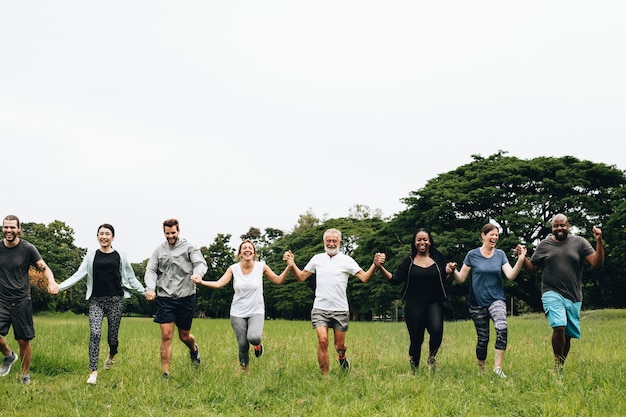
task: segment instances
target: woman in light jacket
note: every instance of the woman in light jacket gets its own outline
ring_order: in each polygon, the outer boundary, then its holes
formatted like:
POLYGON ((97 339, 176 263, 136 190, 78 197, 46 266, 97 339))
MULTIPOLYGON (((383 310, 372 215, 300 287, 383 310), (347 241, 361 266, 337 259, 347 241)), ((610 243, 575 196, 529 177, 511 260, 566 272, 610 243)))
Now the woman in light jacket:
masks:
POLYGON ((69 278, 59 285, 61 291, 72 287, 86 277, 87 281, 86 299, 90 300, 89 315, 90 332, 89 353, 89 366, 90 374, 87 380, 87 384, 96 384, 98 372, 98 360, 103 318, 107 315, 108 325, 108 336, 109 354, 104 363, 104 370, 111 369, 114 363, 114 358, 118 351, 118 336, 123 310, 123 298, 130 298, 129 289, 144 294, 145 290, 143 286, 137 279, 126 255, 115 250, 112 246, 115 234, 113 226, 109 224, 102 224, 97 231, 97 238, 100 245, 100 249, 88 251, 77 271, 69 278))

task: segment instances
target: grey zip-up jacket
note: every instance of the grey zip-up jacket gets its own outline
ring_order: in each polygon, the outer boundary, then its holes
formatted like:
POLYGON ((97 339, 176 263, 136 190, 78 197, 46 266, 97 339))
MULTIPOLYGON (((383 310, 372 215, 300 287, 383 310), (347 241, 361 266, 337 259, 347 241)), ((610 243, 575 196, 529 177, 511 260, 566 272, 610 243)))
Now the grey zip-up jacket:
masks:
POLYGON ((199 249, 192 245, 183 238, 180 238, 172 249, 167 241, 157 247, 152 254, 148 262, 144 279, 146 290, 151 290, 156 292, 156 296, 161 297, 165 297, 177 299, 193 295, 196 293, 196 284, 190 279, 191 275, 196 274, 203 276, 207 272, 208 268, 205 260, 199 249))

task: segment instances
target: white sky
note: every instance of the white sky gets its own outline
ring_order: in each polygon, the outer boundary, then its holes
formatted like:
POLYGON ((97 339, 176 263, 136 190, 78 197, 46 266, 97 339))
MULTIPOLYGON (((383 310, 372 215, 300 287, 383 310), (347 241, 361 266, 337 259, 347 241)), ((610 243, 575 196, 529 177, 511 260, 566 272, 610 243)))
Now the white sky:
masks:
POLYGON ((96 227, 106 221, 117 227, 115 247, 128 253, 132 262, 142 262, 163 239, 161 221, 174 216, 181 221, 181 235, 199 246, 209 246, 218 233, 231 234, 233 246, 250 227, 292 230, 300 215, 310 209, 317 217, 343 217, 354 204, 363 204, 391 216, 407 208, 399 201, 438 175, 472 161, 471 154, 491 155, 501 149, 518 158, 569 155, 626 169, 626 155, 623 149, 626 131, 626 4, 622 1, 433 1, 411 0, 387 1, 199 1, 112 0, 101 2, 79 0, 27 1, 0 0, 0 138, 3 169, 1 215, 17 214, 23 222, 47 223, 60 219, 75 230, 76 245, 96 249, 96 227))

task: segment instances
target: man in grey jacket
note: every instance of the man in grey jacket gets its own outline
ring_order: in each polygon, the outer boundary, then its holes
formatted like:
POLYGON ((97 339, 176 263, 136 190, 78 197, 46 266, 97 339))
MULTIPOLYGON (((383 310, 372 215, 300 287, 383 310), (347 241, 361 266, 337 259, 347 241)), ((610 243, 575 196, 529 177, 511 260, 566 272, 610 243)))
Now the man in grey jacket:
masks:
POLYGON ((200 251, 184 239, 179 237, 180 229, 178 221, 174 219, 169 219, 162 222, 166 241, 155 249, 148 262, 144 279, 146 287, 146 300, 156 300, 157 310, 154 321, 160 324, 161 332, 160 354, 162 365, 162 375, 165 380, 169 378, 174 328, 177 327, 179 339, 189 348, 191 361, 195 366, 199 366, 200 360, 198 345, 194 336, 190 332, 196 304, 196 285, 192 279, 201 279, 208 269, 206 262, 200 251))

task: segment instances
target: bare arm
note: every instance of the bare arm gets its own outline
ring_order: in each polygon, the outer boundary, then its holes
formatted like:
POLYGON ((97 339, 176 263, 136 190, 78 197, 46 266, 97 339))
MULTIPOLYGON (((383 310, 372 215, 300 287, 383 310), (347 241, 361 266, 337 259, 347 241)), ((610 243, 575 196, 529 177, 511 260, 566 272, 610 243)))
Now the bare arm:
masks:
POLYGON ((585 258, 590 265, 595 268, 601 268, 604 264, 604 252, 602 238, 602 230, 596 226, 592 228, 596 242, 595 254, 590 255, 585 258))
POLYGON ((54 295, 59 293, 59 287, 55 280, 54 275, 52 271, 42 259, 41 259, 35 263, 35 266, 41 271, 43 275, 48 281, 47 289, 49 293, 54 295))
POLYGON ((216 281, 204 281, 200 275, 196 274, 192 275, 192 280, 196 283, 207 287, 216 289, 221 288, 228 284, 232 280, 233 274, 232 269, 230 266, 223 275, 216 281))
POLYGON ((454 270, 453 273, 454 277, 457 281, 461 283, 465 282, 467 278, 471 272, 471 267, 465 264, 463 264, 460 271, 454 270))
POLYGON ((295 263, 294 256, 291 251, 286 251, 283 258, 291 269, 295 277, 298 282, 302 282, 308 279, 312 274, 311 272, 305 270, 301 270, 295 263))
POLYGON ((289 271, 292 267, 293 266, 288 263, 287 265, 280 275, 277 275, 266 263, 264 266, 263 273, 268 279, 270 281, 275 284, 282 284, 284 281, 289 272, 289 271))
POLYGON ((502 270, 507 279, 511 281, 516 279, 523 266, 525 262, 527 250, 525 246, 519 245, 519 254, 516 248, 516 253, 518 258, 513 268, 508 262, 502 265, 502 270))

